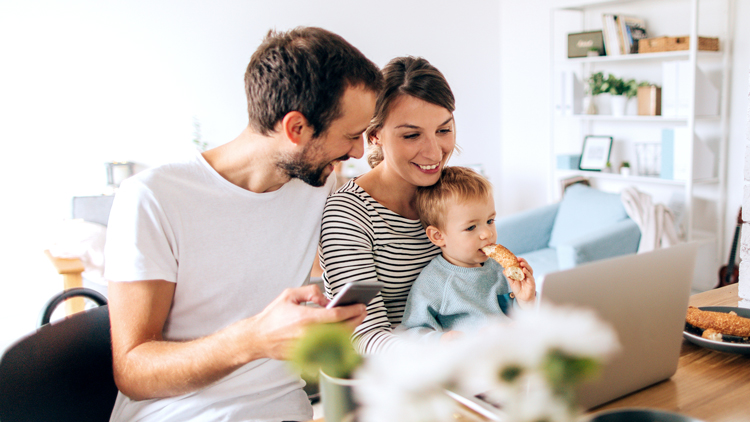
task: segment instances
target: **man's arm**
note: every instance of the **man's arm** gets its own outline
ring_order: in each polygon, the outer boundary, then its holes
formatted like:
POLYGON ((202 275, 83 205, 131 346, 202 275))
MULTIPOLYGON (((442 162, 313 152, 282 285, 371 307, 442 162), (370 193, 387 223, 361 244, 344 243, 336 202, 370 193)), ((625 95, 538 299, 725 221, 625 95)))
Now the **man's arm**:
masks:
POLYGON ((109 282, 109 305, 112 334, 114 376, 119 389, 122 393, 135 400, 175 396, 191 392, 215 382, 247 363, 260 358, 285 359, 293 340, 297 339, 308 324, 344 321, 352 329, 361 323, 366 315, 365 306, 361 304, 330 309, 303 306, 303 302, 313 302, 324 307, 328 301, 315 285, 286 290, 257 315, 237 322, 209 336, 185 342, 165 341, 161 335, 172 301, 176 284, 162 280, 149 280, 133 282, 109 282))

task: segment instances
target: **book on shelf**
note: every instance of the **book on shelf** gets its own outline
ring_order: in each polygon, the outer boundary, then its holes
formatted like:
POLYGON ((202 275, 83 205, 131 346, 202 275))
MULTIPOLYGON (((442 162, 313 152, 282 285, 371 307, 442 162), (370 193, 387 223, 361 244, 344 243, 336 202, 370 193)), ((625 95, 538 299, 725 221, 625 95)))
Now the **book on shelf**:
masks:
POLYGON ((645 27, 645 21, 640 18, 629 16, 617 15, 616 20, 618 24, 619 34, 622 40, 621 51, 625 54, 634 54, 638 53, 638 41, 647 38, 647 33, 645 27))
MULTIPOLYGON (((689 95, 692 90, 690 77, 691 65, 690 61, 667 61, 662 64, 662 73, 661 112, 664 117, 687 117, 689 113, 689 95)), ((700 116, 714 116, 719 114, 719 92, 700 67, 695 67, 695 115, 700 116)))
POLYGON ((603 22, 603 27, 605 48, 607 56, 617 56, 623 54, 620 46, 616 21, 616 15, 610 14, 605 14, 602 16, 603 22))
POLYGON ((581 176, 573 176, 560 180, 560 190, 561 194, 564 194, 565 190, 569 187, 575 184, 582 184, 590 187, 590 182, 588 178, 581 176))
POLYGON ((556 114, 560 116, 569 116, 582 114, 582 103, 584 95, 584 85, 577 75, 574 71, 567 70, 558 72, 557 75, 558 81, 554 84, 555 108, 556 114))
POLYGON ((687 180, 690 165, 689 160, 689 151, 691 139, 694 145, 693 158, 693 180, 705 179, 715 177, 714 172, 715 160, 713 151, 699 138, 691 134, 685 126, 667 129, 662 129, 660 177, 664 179, 675 180, 687 180))
POLYGON ((643 39, 647 37, 644 20, 640 18, 629 16, 609 14, 602 15, 603 23, 603 29, 606 54, 612 56, 618 55, 633 54, 638 52, 638 40, 643 39))

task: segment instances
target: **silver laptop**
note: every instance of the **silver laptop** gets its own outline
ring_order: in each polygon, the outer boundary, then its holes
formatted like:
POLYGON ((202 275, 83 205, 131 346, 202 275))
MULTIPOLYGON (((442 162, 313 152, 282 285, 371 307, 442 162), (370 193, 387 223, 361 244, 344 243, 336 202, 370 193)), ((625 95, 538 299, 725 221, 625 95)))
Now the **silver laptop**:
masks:
POLYGON ((590 263, 568 270, 546 274, 541 281, 540 307, 550 303, 572 305, 594 309, 602 319, 609 322, 617 332, 622 349, 604 368, 598 380, 584 385, 579 391, 579 404, 587 409, 594 407, 669 378, 676 372, 682 341, 682 335, 694 271, 698 243, 686 243, 648 253, 629 255, 590 263))

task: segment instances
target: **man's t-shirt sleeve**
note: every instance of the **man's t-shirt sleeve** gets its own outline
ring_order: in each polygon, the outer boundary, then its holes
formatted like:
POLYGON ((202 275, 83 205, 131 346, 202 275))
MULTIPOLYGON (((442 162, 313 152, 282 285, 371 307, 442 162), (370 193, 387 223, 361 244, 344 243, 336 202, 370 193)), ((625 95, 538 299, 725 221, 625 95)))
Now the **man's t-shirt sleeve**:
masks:
POLYGON ((109 218, 105 248, 105 278, 110 281, 134 281, 159 279, 173 282, 177 282, 177 271, 178 253, 173 233, 163 211, 152 190, 148 188, 136 177, 124 181, 116 195, 109 218))

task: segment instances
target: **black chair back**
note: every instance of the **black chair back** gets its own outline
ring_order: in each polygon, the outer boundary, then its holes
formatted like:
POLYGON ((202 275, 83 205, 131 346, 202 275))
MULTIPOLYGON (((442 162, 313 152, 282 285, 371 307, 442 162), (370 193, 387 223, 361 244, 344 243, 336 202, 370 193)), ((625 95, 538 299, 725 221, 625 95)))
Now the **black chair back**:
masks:
MULTIPOLYGON (((57 322, 44 325, 35 332, 9 347, 0 361, 0 422, 27 421, 109 421, 118 390, 113 379, 111 338, 108 306, 104 305, 76 314, 57 322)), ((58 304, 53 297, 50 303, 58 304)), ((45 312, 52 313, 48 307, 45 312)))

